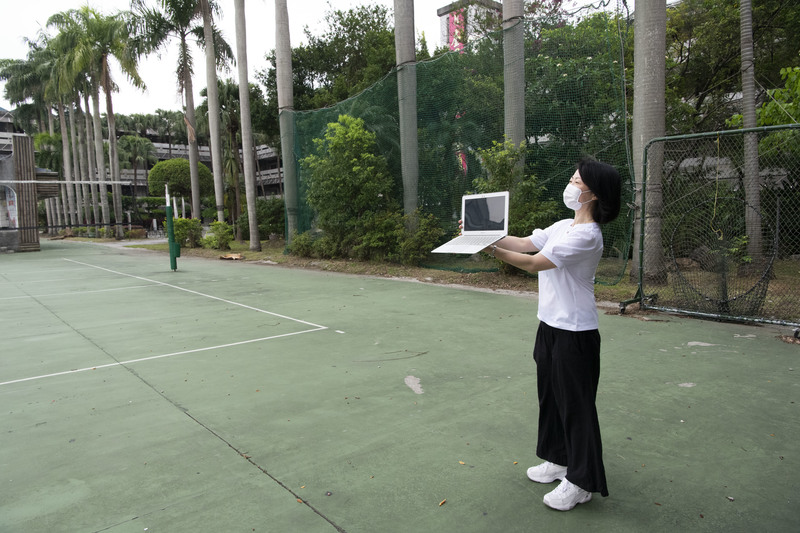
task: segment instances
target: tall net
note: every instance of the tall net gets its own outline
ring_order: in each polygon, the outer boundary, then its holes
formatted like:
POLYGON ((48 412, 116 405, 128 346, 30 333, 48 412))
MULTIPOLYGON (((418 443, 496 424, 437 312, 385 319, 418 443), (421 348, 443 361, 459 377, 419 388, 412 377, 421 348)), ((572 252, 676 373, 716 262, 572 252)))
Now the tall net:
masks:
MULTIPOLYGON (((623 276, 629 251, 633 212, 632 172, 629 165, 623 64, 626 21, 614 13, 582 11, 573 15, 566 24, 551 25, 544 21, 523 20, 524 38, 523 49, 524 97, 525 175, 534 175, 543 189, 539 201, 556 207, 549 223, 573 215, 561 203, 562 192, 581 156, 589 155, 615 166, 623 177, 623 209, 618 220, 603 227, 606 252, 596 275, 599 283, 614 284, 623 276)), ((496 32, 453 52, 416 64, 419 163, 418 206, 435 216, 448 238, 457 233, 461 196, 475 191, 475 180, 487 175, 478 151, 504 141, 504 32, 496 32)), ((366 91, 331 108, 295 113, 295 156, 298 161, 315 152, 314 139, 323 137, 327 125, 343 114, 363 119, 367 128, 376 133, 379 151, 384 155, 395 178, 397 198, 402 198, 401 156, 398 121, 398 74, 395 70, 366 91)), ((463 270, 489 269, 497 266, 494 262, 461 257, 431 257, 427 266, 463 270)), ((299 186, 298 232, 313 230, 314 214, 306 202, 308 172, 298 164, 299 186)), ((535 227, 520 228, 521 234, 529 234, 535 227)))

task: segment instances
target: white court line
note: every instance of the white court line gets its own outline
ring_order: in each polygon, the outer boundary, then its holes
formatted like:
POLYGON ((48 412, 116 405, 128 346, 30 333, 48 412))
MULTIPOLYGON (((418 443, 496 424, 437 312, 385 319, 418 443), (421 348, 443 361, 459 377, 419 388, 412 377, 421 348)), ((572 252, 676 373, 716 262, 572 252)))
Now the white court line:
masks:
POLYGON ((229 304, 234 305, 262 313, 282 318, 314 327, 320 329, 328 329, 327 326, 323 326, 302 320, 271 312, 244 304, 181 287, 163 282, 129 274, 82 262, 64 258, 64 260, 74 263, 116 274, 133 278, 183 291, 229 304))
POLYGON ((134 289, 151 287, 155 285, 150 284, 148 285, 141 285, 126 287, 122 287, 89 291, 72 292, 64 293, 58 293, 39 295, 29 295, 9 297, 4 297, 0 298, 0 301, 8 300, 32 298, 45 298, 63 296, 73 296, 77 294, 101 293, 114 291, 134 289))
POLYGON ((145 361, 149 361, 164 358, 230 347, 264 341, 318 331, 328 328, 320 325, 318 328, 260 338, 241 341, 226 344, 170 353, 118 362, 72 370, 53 373, 49 374, 18 379, 4 382, 0 382, 0 387, 12 384, 83 372, 118 366, 122 366, 145 361))
POLYGON ((62 258, 67 261, 119 275, 129 277, 157 285, 161 285, 255 311, 310 326, 312 329, 260 338, 241 341, 225 344, 165 354, 96 366, 19 379, 0 382, 0 386, 29 381, 111 367, 187 354, 200 352, 258 342, 308 333, 329 329, 328 327, 268 311, 251 306, 159 281, 137 276, 74 260, 62 258))

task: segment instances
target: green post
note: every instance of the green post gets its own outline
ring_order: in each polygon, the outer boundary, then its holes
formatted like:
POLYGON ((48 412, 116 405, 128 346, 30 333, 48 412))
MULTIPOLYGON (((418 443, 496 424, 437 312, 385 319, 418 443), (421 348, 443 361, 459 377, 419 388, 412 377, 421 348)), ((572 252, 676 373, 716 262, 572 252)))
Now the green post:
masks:
POLYGON ((171 206, 167 205, 166 210, 166 221, 168 242, 170 257, 170 264, 171 270, 176 271, 177 269, 177 257, 180 257, 180 244, 175 241, 173 215, 172 211, 173 209, 171 206))

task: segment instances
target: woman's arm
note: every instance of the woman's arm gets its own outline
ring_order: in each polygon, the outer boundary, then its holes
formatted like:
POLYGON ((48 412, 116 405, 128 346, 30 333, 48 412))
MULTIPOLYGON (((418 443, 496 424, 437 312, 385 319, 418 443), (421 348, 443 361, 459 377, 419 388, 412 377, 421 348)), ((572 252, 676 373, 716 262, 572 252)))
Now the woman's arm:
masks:
POLYGON ((523 237, 507 236, 496 242, 495 245, 499 248, 516 252, 525 253, 536 252, 538 250, 533 244, 529 237, 523 237))
POLYGON ((533 244, 528 238, 513 237, 505 237, 494 245, 487 247, 483 251, 502 261, 529 272, 534 273, 555 268, 557 266, 544 256, 540 254, 530 255, 525 252, 531 252, 538 251, 533 244))

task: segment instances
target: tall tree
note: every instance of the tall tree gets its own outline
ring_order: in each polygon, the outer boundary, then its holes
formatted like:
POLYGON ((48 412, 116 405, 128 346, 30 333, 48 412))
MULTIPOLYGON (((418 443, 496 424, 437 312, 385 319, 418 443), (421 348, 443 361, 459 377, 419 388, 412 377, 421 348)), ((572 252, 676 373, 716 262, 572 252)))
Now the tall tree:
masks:
POLYGON ((400 132, 404 213, 407 215, 412 230, 415 223, 413 216, 418 206, 418 179, 419 175, 417 109, 417 89, 414 29, 414 7, 413 0, 395 0, 395 44, 398 75, 399 128, 400 132))
POLYGON ((664 54, 666 35, 666 0, 647 0, 638 2, 635 23, 634 67, 633 155, 634 172, 638 185, 636 201, 640 207, 639 216, 644 212, 647 218, 644 233, 643 252, 640 247, 641 223, 634 225, 634 250, 631 277, 638 277, 638 266, 650 281, 657 283, 666 281, 666 272, 664 268, 661 238, 661 213, 662 207, 661 184, 661 172, 663 157, 663 145, 652 145, 648 155, 648 176, 643 176, 644 149, 651 139, 664 136, 665 120, 664 95, 665 91, 665 63, 664 54), (640 262, 640 251, 645 255, 640 262))
POLYGON ((202 14, 205 45, 206 73, 209 109, 210 145, 212 160, 212 169, 214 176, 217 217, 220 222, 224 221, 224 189, 222 151, 220 127, 220 112, 216 70, 219 56, 216 52, 220 39, 213 23, 212 5, 209 0, 199 0, 202 14))
POLYGON ((275 0, 276 26, 276 60, 275 64, 277 99, 280 125, 281 151, 284 155, 283 162, 285 189, 285 201, 287 216, 287 243, 291 243, 298 228, 298 182, 296 162, 294 155, 294 109, 292 65, 292 54, 290 38, 288 13, 286 0, 275 0))
MULTIPOLYGON (((746 232, 748 240, 747 248, 749 254, 754 260, 755 268, 760 268, 762 254, 762 227, 760 214, 761 210, 761 186, 759 173, 758 150, 758 137, 756 133, 746 133, 744 140, 744 185, 746 202, 753 209, 746 209, 746 232)), ((756 112, 755 71, 753 41, 752 0, 740 0, 740 11, 741 74, 742 90, 742 111, 744 128, 755 128, 757 124, 756 112)))
POLYGON ((243 165, 244 169, 246 197, 249 228, 249 250, 254 251, 260 251, 261 247, 256 208, 256 182, 253 144, 253 135, 251 119, 249 91, 245 4, 244 0, 235 0, 235 17, 237 48, 239 88, 239 94, 241 117, 243 165))
POLYGON ((184 118, 187 128, 191 177, 191 193, 192 217, 201 218, 201 191, 198 166, 199 162, 198 146, 196 134, 197 125, 195 111, 193 81, 193 60, 188 40, 192 38, 202 47, 204 43, 203 26, 195 24, 202 18, 199 1, 195 0, 160 0, 158 9, 149 8, 143 0, 132 0, 132 10, 135 16, 132 20, 137 29, 138 50, 145 54, 156 52, 168 46, 175 37, 178 41, 178 63, 176 71, 179 91, 183 96, 185 104, 184 118))

